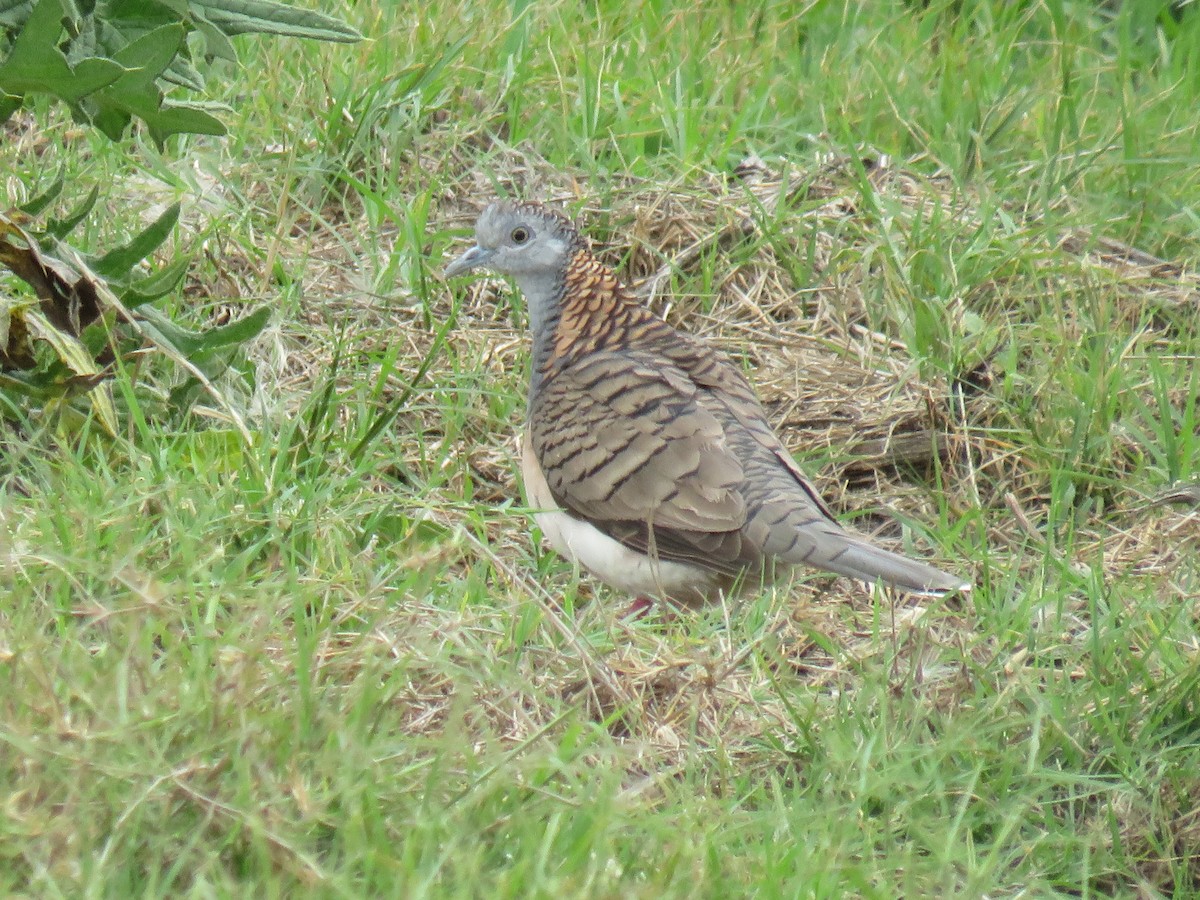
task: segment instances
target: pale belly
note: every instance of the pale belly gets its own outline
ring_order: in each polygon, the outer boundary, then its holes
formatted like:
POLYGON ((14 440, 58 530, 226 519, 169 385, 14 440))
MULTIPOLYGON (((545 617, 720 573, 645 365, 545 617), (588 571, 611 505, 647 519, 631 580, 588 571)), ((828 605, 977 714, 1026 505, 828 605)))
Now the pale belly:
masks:
POLYGON ((693 603, 716 598, 723 580, 718 574, 689 564, 655 559, 624 546, 587 522, 561 510, 555 502, 528 439, 522 439, 522 470, 526 504, 535 511, 534 518, 549 544, 559 553, 613 588, 637 596, 672 599, 680 602, 693 603))

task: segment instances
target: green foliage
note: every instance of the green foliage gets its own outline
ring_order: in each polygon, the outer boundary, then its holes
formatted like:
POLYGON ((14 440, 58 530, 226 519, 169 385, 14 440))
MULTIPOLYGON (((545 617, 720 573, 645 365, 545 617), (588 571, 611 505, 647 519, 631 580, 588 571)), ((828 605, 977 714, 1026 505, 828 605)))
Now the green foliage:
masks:
MULTIPOLYGON (((190 371, 190 377, 170 394, 169 408, 176 413, 187 409, 201 387, 237 363, 237 347, 258 336, 270 317, 265 306, 235 322, 196 333, 179 327, 147 304, 177 289, 189 261, 180 258, 146 275, 140 265, 172 234, 180 208, 175 203, 127 243, 96 258, 79 253, 62 240, 71 222, 54 222, 38 233, 21 225, 12 217, 0 215, 0 260, 31 287, 39 300, 8 299, 0 309, 0 388, 8 392, 10 404, 17 395, 38 401, 49 410, 85 392, 102 426, 110 433, 116 433, 117 420, 109 385, 104 381, 116 365, 128 364, 149 345, 190 371), (37 342, 48 344, 52 353, 39 353, 37 342)), ((45 195, 30 204, 33 209, 45 205, 45 195)), ((68 218, 77 223, 83 218, 78 210, 68 218)), ((84 212, 94 200, 95 194, 84 205, 84 212)))
MULTIPOLYGON (((196 334, 179 327, 146 304, 176 290, 187 268, 187 259, 174 259, 148 275, 140 267, 174 231, 180 209, 176 203, 124 245, 100 255, 80 254, 63 241, 88 216, 100 195, 96 188, 69 214, 34 231, 26 227, 26 218, 46 210, 60 195, 66 182, 61 178, 17 214, 0 215, 0 260, 32 289, 37 298, 0 296, 0 383, 8 408, 19 407, 18 396, 39 401, 47 411, 85 392, 103 428, 114 434, 118 425, 106 376, 149 344, 184 367, 190 376, 170 393, 168 406, 175 411, 187 408, 203 386, 215 392, 210 380, 238 361, 237 347, 258 335, 270 316, 264 307, 237 321, 196 334), (38 345, 49 346, 51 353, 39 353, 38 345)), ((166 99, 165 92, 173 87, 199 92, 205 88, 204 76, 193 63, 197 46, 206 60, 238 61, 229 38, 244 33, 261 33, 346 42, 361 37, 354 29, 326 15, 269 0, 218 0, 212 3, 181 0, 105 0, 82 4, 69 0, 0 0, 0 119, 7 120, 32 95, 45 94, 66 104, 76 119, 92 124, 113 141, 120 140, 133 120, 141 121, 160 146, 171 135, 183 133, 223 135, 226 128, 205 104, 166 99)))
POLYGON ((326 15, 267 0, 224 0, 220 2, 189 2, 185 0, 101 0, 93 5, 64 0, 0 3, 0 23, 8 53, 0 67, 0 121, 6 120, 30 94, 47 94, 67 104, 78 119, 92 123, 113 140, 119 140, 132 119, 141 120, 159 143, 174 133, 225 134, 223 124, 205 104, 165 99, 164 92, 170 85, 198 92, 205 88, 205 79, 193 62, 195 44, 202 46, 204 59, 237 60, 230 38, 239 34, 261 33, 337 41, 355 41, 361 37, 354 29, 326 15))

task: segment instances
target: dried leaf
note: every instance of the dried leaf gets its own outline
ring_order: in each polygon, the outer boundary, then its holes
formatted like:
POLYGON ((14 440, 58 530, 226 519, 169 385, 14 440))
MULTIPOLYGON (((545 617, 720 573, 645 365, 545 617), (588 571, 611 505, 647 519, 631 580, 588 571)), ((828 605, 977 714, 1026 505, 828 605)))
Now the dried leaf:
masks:
POLYGON ((97 287, 94 279, 86 277, 69 264, 43 252, 34 238, 10 215, 0 213, 0 261, 34 289, 41 302, 41 310, 46 319, 59 330, 77 336, 101 315, 101 306, 97 297, 97 287))

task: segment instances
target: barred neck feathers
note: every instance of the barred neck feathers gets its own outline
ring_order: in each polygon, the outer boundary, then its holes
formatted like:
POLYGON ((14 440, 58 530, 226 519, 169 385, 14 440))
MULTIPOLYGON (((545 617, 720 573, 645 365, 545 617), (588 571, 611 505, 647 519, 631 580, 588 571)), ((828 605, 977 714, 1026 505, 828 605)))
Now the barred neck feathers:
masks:
POLYGON ((533 328, 534 348, 533 377, 539 381, 564 365, 602 349, 625 345, 664 324, 628 292, 610 269, 585 248, 579 247, 570 259, 563 274, 561 292, 551 317, 533 328))

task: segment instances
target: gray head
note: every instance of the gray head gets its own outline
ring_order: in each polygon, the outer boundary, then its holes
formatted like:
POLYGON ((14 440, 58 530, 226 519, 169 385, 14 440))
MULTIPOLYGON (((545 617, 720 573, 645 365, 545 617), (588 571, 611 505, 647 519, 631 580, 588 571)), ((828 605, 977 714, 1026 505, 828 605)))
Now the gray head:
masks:
POLYGON ((557 211, 533 202, 518 203, 506 200, 498 200, 489 205, 481 214, 476 223, 476 244, 446 267, 445 276, 452 277, 479 267, 512 276, 528 297, 546 282, 547 276, 557 279, 564 273, 568 261, 581 244, 581 237, 568 217, 557 211))

